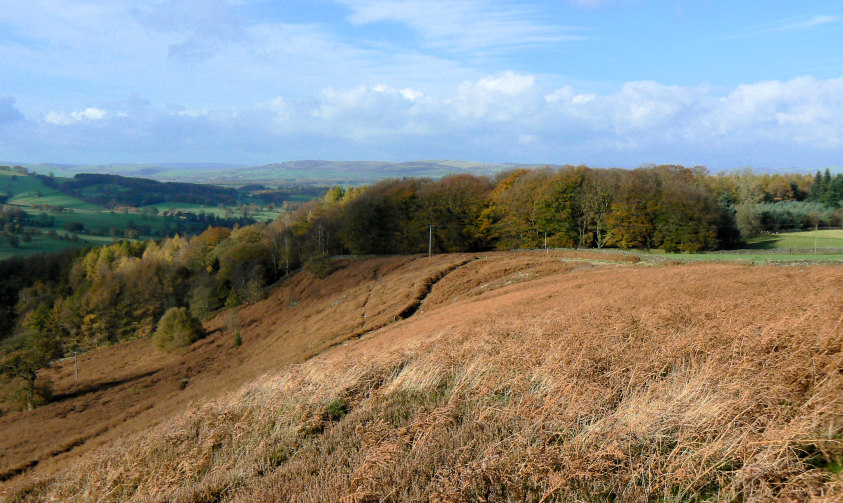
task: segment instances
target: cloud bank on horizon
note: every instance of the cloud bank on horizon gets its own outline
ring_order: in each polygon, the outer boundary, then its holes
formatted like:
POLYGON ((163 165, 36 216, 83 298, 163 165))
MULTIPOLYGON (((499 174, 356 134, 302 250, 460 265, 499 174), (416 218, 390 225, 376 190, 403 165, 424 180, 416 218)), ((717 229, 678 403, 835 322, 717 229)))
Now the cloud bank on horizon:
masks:
POLYGON ((833 1, 812 2, 810 8, 782 0, 746 5, 723 1, 572 0, 568 1, 318 0, 307 2, 259 0, 173 0, 110 2, 105 0, 0 2, 0 56, 5 68, 0 84, 0 160, 24 162, 221 162, 259 164, 305 158, 403 161, 442 158, 490 162, 563 163, 632 167, 646 162, 706 165, 715 170, 743 167, 840 167, 843 148, 843 59, 837 51, 843 41, 843 8, 833 1))

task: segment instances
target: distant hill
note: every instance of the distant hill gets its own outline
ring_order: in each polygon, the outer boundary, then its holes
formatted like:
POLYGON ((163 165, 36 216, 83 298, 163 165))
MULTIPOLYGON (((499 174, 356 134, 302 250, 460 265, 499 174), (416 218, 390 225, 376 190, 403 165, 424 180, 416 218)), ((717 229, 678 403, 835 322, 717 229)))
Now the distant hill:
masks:
POLYGON ((253 180, 316 180, 359 183, 370 182, 386 178, 419 177, 440 178, 450 174, 469 173, 483 175, 491 175, 511 169, 537 167, 541 165, 503 164, 488 164, 469 162, 441 160, 430 160, 396 163, 377 161, 337 161, 303 160, 278 163, 238 170, 216 172, 215 176, 222 177, 229 176, 247 178, 253 180))
MULTIPOLYGON (((365 161, 295 160, 256 166, 220 163, 120 163, 95 165, 46 163, 38 164, 22 164, 31 170, 41 174, 52 173, 56 176, 71 177, 79 173, 111 174, 129 177, 141 177, 164 181, 175 181, 237 186, 256 183, 274 185, 294 185, 361 184, 373 182, 387 178, 416 177, 440 178, 449 174, 468 173, 483 175, 492 175, 511 169, 547 166, 557 167, 562 164, 532 163, 488 163, 448 160, 424 160, 405 162, 365 161)), ((795 167, 787 168, 776 168, 760 167, 753 170, 759 173, 812 173, 816 170, 795 167)), ((0 162, 9 165, 18 163, 0 162)), ((840 171, 832 168, 833 173, 840 171)))
POLYGON ((407 162, 298 160, 257 166, 250 166, 214 163, 109 164, 103 165, 41 164, 27 164, 26 168, 41 174, 52 173, 56 176, 72 177, 80 173, 110 174, 128 177, 141 177, 164 181, 188 182, 235 186, 250 184, 289 185, 361 184, 388 178, 417 177, 440 178, 450 174, 469 173, 481 175, 491 175, 511 169, 541 167, 549 164, 485 163, 445 160, 427 160, 407 162))
POLYGON ((29 164, 0 162, 0 165, 8 165, 17 164, 25 166, 31 171, 41 174, 53 173, 55 176, 71 178, 75 175, 81 173, 111 174, 129 177, 139 177, 163 179, 170 177, 177 181, 178 173, 196 171, 205 172, 219 170, 228 170, 248 167, 244 165, 217 163, 154 163, 150 164, 136 163, 88 164, 41 163, 37 164, 29 164))

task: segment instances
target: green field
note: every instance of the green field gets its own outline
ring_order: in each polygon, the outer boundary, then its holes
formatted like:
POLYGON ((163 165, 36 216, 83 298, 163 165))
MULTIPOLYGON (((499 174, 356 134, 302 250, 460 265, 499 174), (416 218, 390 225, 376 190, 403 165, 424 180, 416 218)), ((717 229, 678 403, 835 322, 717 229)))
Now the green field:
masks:
POLYGON ((646 252, 633 252, 644 260, 659 262, 667 260, 688 261, 734 261, 757 264, 770 263, 843 263, 843 230, 822 230, 771 234, 767 234, 751 239, 744 250, 717 252, 689 253, 667 253, 657 250, 646 252), (816 252, 813 250, 816 243, 816 252))
MULTIPOLYGON (((57 234, 56 238, 50 238, 45 233, 51 229, 37 225, 25 225, 26 229, 42 233, 30 236, 32 241, 26 243, 19 235, 19 247, 13 247, 4 239, 0 239, 0 260, 18 255, 23 256, 61 251, 66 248, 98 245, 110 243, 116 239, 122 239, 124 231, 134 225, 143 229, 148 227, 149 233, 144 233, 139 237, 146 238, 154 237, 151 233, 158 235, 163 231, 176 229, 179 222, 178 218, 110 210, 64 193, 46 185, 38 178, 24 174, 7 171, 0 171, 0 195, 6 199, 5 205, 21 208, 34 218, 45 214, 53 220, 53 229, 57 234), (66 226, 80 222, 85 228, 84 232, 69 232, 66 226), (68 239, 60 239, 58 236, 69 236, 75 233, 79 239, 75 241, 68 239), (45 210, 43 206, 62 207, 62 212, 45 210)), ((180 203, 173 204, 160 204, 162 208, 176 207, 185 211, 199 212, 193 206, 180 203)), ((224 216, 226 210, 214 208, 215 212, 220 212, 220 216, 224 216)))
POLYGON ((58 228, 69 222, 81 222, 89 229, 94 230, 113 227, 125 228, 129 222, 133 221, 137 224, 144 223, 154 229, 162 229, 166 223, 161 217, 149 216, 144 219, 143 215, 111 211, 100 206, 89 203, 46 186, 36 178, 0 170, 0 194, 11 195, 6 204, 19 207, 33 215, 47 214, 53 217, 58 228), (58 206, 67 208, 68 212, 60 213, 49 212, 35 207, 43 205, 58 206))
POLYGON ((45 185, 38 178, 6 171, 0 171, 0 195, 10 196, 6 204, 22 207, 29 212, 32 206, 39 205, 45 205, 60 206, 77 210, 97 211, 103 209, 45 185))
POLYGON ((756 264, 773 263, 843 263, 843 253, 777 253, 773 254, 767 253, 697 253, 693 254, 675 253, 668 253, 664 254, 659 254, 660 259, 684 261, 731 261, 751 263, 756 264))
POLYGON ((836 230, 827 230, 795 232, 772 234, 764 234, 758 237, 750 239, 746 247, 749 249, 812 249, 816 247, 817 249, 828 248, 843 249, 843 229, 836 230))
POLYGON ((29 256, 44 253, 54 253, 59 252, 67 248, 77 248, 87 246, 98 246, 114 242, 115 238, 108 236, 98 236, 80 235, 80 239, 76 242, 68 240, 54 239, 43 235, 39 236, 33 236, 31 243, 21 243, 20 248, 10 248, 5 241, 0 240, 0 260, 6 259, 16 256, 29 256))
MULTIPOLYGON (((223 218, 241 215, 241 210, 237 208, 216 207, 197 204, 174 202, 166 202, 142 207, 147 209, 152 208, 156 209, 160 212, 175 210, 190 212, 198 214, 203 212, 207 214, 211 214, 223 218)), ((285 213, 279 210, 272 210, 260 209, 258 210, 248 210, 248 216, 258 221, 263 222, 274 220, 285 213)), ((296 195, 290 200, 295 200, 296 195)))

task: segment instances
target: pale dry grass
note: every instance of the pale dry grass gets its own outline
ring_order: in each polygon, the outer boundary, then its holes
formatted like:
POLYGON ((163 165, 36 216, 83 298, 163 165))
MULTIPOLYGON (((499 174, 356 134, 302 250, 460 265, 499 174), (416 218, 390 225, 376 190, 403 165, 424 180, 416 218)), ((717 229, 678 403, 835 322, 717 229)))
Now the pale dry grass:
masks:
POLYGON ((840 267, 787 268, 711 265, 660 267, 575 272, 504 288, 492 296, 481 296, 420 315, 308 361, 266 376, 219 400, 192 407, 186 413, 141 435, 114 444, 50 480, 21 482, 7 497, 24 501, 435 501, 841 501, 843 488, 838 469, 843 449, 843 306, 840 299, 843 271, 840 267))

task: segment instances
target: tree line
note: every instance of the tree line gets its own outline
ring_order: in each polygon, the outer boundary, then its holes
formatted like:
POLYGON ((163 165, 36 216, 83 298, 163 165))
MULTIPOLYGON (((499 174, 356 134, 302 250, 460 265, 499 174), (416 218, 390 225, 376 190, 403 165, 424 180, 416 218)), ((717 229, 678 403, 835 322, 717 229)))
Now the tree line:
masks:
POLYGON ((840 198, 832 202, 824 191, 817 191, 815 178, 808 175, 758 175, 748 170, 711 176, 705 169, 676 166, 648 166, 633 170, 568 167, 557 169, 515 170, 488 177, 460 174, 436 180, 411 178, 385 180, 366 187, 332 187, 325 195, 272 222, 238 226, 233 229, 212 226, 197 236, 119 243, 51 256, 0 262, 0 367, 8 397, 30 405, 47 395, 37 381, 37 369, 53 359, 101 345, 153 334, 165 312, 175 307, 200 320, 221 309, 259 300, 273 283, 302 267, 321 275, 327 257, 342 254, 408 254, 426 252, 430 237, 435 253, 541 247, 585 247, 650 248, 691 252, 741 246, 748 234, 767 224, 769 207, 787 206, 799 214, 839 227, 842 215, 840 198))
POLYGON ((110 208, 119 205, 125 205, 138 207, 171 201, 214 206, 218 204, 233 205, 237 204, 237 193, 235 189, 216 186, 178 182, 160 182, 149 179, 106 174, 83 174, 75 174, 73 179, 62 183, 48 176, 36 175, 45 185, 57 189, 86 201, 110 208))

